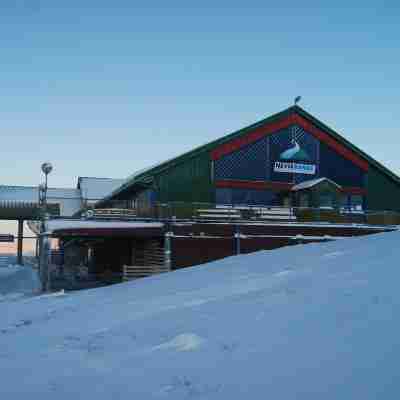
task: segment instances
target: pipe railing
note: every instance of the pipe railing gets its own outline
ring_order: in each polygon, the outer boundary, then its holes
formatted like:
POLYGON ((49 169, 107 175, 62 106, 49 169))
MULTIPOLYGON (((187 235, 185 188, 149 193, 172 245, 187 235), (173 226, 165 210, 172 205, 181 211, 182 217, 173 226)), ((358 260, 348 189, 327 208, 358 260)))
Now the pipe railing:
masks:
POLYGON ((88 218, 140 220, 157 220, 170 221, 181 220, 211 222, 228 222, 232 223, 236 221, 297 223, 302 222, 352 224, 391 225, 400 225, 400 212, 387 210, 362 210, 358 208, 345 206, 341 207, 296 207, 271 205, 227 204, 220 204, 201 202, 179 202, 157 203, 137 202, 124 205, 119 201, 107 209, 96 209, 89 206, 82 214, 82 218, 88 218))

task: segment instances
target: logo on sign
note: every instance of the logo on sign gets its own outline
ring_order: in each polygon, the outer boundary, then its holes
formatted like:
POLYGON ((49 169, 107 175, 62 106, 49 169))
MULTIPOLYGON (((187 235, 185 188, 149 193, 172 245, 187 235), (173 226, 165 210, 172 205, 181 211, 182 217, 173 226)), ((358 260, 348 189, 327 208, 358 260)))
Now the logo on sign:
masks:
POLYGON ((305 174, 314 175, 316 172, 316 166, 313 164, 307 164, 303 162, 312 160, 305 150, 303 150, 295 139, 292 139, 291 144, 293 145, 287 149, 280 154, 279 159, 285 161, 276 161, 274 164, 274 171, 276 172, 298 174, 305 174))
POLYGON ((310 158, 306 151, 302 149, 298 143, 294 138, 291 142, 294 145, 281 153, 279 158, 282 160, 303 161, 308 161, 311 159, 310 158))
POLYGON ((277 172, 288 173, 301 174, 305 174, 314 175, 316 172, 316 166, 313 164, 309 164, 290 162, 276 161, 274 164, 274 171, 277 172))

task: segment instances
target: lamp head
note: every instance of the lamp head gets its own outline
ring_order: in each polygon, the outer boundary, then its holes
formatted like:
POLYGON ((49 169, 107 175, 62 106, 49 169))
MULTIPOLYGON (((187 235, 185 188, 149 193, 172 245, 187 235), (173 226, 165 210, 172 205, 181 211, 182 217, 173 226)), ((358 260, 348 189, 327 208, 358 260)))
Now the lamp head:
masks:
POLYGON ((50 162, 46 162, 41 165, 41 169, 44 174, 47 175, 52 171, 53 167, 51 163, 50 162))

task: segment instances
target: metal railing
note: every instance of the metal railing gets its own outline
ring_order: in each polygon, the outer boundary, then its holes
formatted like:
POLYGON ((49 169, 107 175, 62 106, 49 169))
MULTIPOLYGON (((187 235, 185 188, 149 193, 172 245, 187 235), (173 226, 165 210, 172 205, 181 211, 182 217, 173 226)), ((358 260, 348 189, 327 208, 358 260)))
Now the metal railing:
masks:
POLYGON ((308 207, 295 207, 237 204, 220 204, 200 202, 174 202, 149 204, 144 202, 127 203, 126 209, 121 201, 107 209, 96 209, 90 206, 82 213, 83 218, 93 219, 161 220, 168 221, 183 220, 207 222, 227 222, 231 223, 241 221, 279 223, 309 223, 364 224, 385 226, 392 225, 400 225, 400 212, 380 210, 364 210, 348 207, 322 207, 318 208, 308 207))

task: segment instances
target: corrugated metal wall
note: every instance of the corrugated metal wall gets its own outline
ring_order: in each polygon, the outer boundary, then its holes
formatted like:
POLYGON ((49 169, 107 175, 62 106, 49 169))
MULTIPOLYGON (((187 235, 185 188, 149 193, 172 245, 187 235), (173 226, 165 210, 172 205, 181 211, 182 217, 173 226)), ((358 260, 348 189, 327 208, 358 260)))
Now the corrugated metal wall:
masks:
POLYGON ((200 153, 195 156, 180 163, 161 172, 155 176, 155 180, 154 187, 158 194, 158 201, 163 202, 175 201, 194 202, 215 202, 215 192, 211 180, 211 161, 209 153, 205 151, 200 153))
POLYGON ((368 192, 367 197, 367 209, 372 210, 385 210, 400 211, 400 186, 387 176, 371 165, 370 166, 367 178, 367 188, 368 192))

